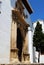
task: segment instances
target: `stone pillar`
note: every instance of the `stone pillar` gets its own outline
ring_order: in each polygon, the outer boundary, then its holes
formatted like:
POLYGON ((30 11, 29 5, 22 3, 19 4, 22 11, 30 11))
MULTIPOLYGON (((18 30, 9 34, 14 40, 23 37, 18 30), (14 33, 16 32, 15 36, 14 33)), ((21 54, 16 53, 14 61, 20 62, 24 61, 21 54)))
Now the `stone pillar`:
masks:
POLYGON ((29 26, 28 31, 28 48, 30 56, 30 62, 33 63, 33 32, 31 28, 29 26))
POLYGON ((13 19, 12 23, 11 36, 11 61, 15 61, 13 62, 18 61, 18 50, 16 46, 17 46, 17 41, 16 43, 17 39, 17 24, 13 19), (17 60, 16 61, 16 59, 17 59, 17 60))
POLYGON ((27 53, 28 51, 28 32, 27 32, 25 37, 24 46, 24 53, 27 53))
POLYGON ((24 43, 23 54, 24 61, 25 63, 30 62, 29 58, 28 47, 28 30, 25 37, 25 41, 24 39, 25 42, 24 43))
POLYGON ((11 33, 12 31, 11 36, 12 40, 11 38, 12 47, 11 45, 12 49, 16 48, 16 44, 17 36, 17 23, 14 21, 12 21, 12 26, 11 33))

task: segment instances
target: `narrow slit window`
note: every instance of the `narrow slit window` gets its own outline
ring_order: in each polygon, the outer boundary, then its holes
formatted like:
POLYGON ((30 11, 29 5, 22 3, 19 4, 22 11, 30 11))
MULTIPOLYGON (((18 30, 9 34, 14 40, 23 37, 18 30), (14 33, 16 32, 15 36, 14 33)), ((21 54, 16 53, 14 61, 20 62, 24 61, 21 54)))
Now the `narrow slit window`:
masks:
POLYGON ((1 13, 1 6, 2 2, 0 0, 0 15, 1 13))

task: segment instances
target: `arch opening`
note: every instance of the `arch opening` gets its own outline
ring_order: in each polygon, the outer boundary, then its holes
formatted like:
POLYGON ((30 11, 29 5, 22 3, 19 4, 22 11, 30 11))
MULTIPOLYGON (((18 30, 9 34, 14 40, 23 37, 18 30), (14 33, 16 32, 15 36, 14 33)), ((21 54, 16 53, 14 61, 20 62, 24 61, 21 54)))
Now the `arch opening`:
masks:
POLYGON ((23 42, 23 38, 21 32, 21 31, 18 27, 17 30, 17 42, 18 54, 18 58, 20 62, 22 58, 22 54, 23 42))

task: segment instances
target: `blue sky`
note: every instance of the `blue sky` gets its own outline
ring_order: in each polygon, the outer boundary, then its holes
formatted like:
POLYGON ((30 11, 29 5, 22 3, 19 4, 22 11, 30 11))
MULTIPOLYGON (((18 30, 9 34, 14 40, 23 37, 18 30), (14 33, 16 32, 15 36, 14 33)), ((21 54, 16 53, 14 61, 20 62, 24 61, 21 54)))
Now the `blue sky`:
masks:
POLYGON ((32 15, 31 13, 31 18, 32 22, 34 22, 38 20, 38 19, 43 20, 44 20, 44 0, 28 0, 31 5, 32 8, 34 12, 33 13, 32 15))

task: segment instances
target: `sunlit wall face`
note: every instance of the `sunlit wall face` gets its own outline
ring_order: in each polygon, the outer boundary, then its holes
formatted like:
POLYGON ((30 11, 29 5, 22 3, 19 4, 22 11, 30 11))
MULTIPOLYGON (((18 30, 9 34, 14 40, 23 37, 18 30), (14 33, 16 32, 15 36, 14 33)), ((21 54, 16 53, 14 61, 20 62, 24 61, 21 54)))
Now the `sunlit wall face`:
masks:
POLYGON ((10 53, 10 36, 11 24, 11 11, 10 0, 0 0, 2 1, 1 8, 0 21, 0 50, 1 48, 0 53, 0 64, 9 63, 10 53))

